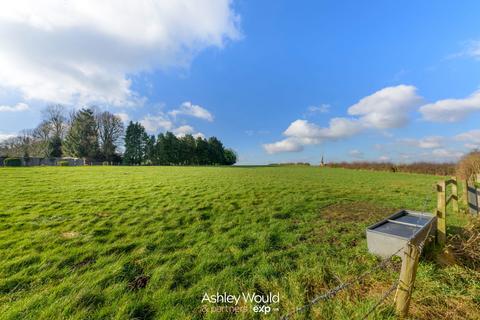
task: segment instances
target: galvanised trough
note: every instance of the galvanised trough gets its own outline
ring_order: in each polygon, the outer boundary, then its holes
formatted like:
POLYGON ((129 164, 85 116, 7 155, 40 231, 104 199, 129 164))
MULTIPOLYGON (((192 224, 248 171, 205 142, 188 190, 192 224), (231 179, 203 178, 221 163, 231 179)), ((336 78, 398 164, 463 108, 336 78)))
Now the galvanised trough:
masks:
POLYGON ((400 257, 403 257, 403 251, 396 252, 405 246, 409 240, 414 244, 418 245, 429 235, 433 235, 436 231, 436 217, 428 213, 406 210, 402 210, 379 222, 371 226, 366 229, 367 243, 369 252, 384 258, 389 257, 395 254, 400 257))

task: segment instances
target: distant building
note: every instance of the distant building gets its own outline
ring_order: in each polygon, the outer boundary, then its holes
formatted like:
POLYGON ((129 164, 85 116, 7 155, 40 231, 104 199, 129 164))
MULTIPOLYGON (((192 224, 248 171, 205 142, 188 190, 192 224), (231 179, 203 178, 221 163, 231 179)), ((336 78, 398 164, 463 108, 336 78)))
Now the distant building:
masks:
POLYGON ((320 167, 321 167, 325 166, 324 157, 323 155, 322 155, 320 163, 320 167))

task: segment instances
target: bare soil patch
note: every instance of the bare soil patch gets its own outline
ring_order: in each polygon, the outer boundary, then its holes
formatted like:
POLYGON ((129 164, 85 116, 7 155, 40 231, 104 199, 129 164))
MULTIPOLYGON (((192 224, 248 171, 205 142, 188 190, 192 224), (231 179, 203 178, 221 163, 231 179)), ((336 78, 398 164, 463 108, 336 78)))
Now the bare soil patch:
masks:
POLYGON ((320 209, 320 218, 327 221, 336 223, 349 222, 367 222, 372 223, 378 220, 382 219, 395 212, 397 209, 388 208, 369 202, 346 202, 344 203, 338 203, 320 209))

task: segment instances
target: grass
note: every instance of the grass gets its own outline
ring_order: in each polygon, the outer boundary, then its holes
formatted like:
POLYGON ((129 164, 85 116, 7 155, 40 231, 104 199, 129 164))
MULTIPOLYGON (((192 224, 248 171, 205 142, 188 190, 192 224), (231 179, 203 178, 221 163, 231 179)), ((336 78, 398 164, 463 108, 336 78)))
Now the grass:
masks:
MULTIPOLYGON (((273 317, 290 311, 320 293, 350 279, 377 264, 379 260, 367 252, 364 228, 400 208, 434 211, 435 203, 434 183, 440 178, 426 175, 360 171, 341 169, 297 167, 38 167, 34 168, 4 168, 0 170, 0 319, 189 319, 262 318, 261 314, 247 313, 205 313, 202 309, 202 294, 255 292, 280 294, 279 310, 273 317)), ((475 319, 479 317, 480 299, 480 277, 478 272, 458 265, 440 265, 431 254, 421 260, 411 308, 413 318, 475 319)), ((345 319, 360 318, 398 277, 397 266, 376 272, 354 287, 294 318, 345 319)), ((370 319, 394 319, 391 297, 370 319)), ((465 226, 466 219, 459 215, 449 215, 449 232, 456 232, 465 226)))

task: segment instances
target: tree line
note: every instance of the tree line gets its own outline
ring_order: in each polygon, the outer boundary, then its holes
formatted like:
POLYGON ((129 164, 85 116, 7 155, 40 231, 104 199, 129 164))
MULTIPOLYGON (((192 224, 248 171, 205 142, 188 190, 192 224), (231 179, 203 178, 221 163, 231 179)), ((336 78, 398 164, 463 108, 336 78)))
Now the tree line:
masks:
POLYGON ((87 163, 96 162, 107 162, 111 164, 142 165, 230 165, 235 163, 237 159, 236 153, 231 149, 225 148, 220 140, 215 137, 207 139, 200 137, 194 137, 189 134, 179 137, 170 132, 160 133, 157 137, 148 135, 142 125, 137 122, 130 122, 126 129, 121 119, 108 111, 100 111, 94 107, 68 112, 63 105, 49 105, 42 112, 42 121, 36 128, 28 130, 22 130, 19 135, 0 141, 0 156, 7 157, 22 157, 27 159, 31 157, 49 158, 66 157, 83 158, 87 163))
POLYGON ((231 149, 224 147, 222 142, 215 137, 210 137, 208 140, 200 136, 195 137, 189 134, 179 137, 175 136, 172 132, 160 133, 157 137, 147 135, 144 127, 138 122, 130 122, 126 129, 125 144, 124 163, 130 165, 152 164, 155 165, 233 165, 237 160, 237 154, 231 149))

